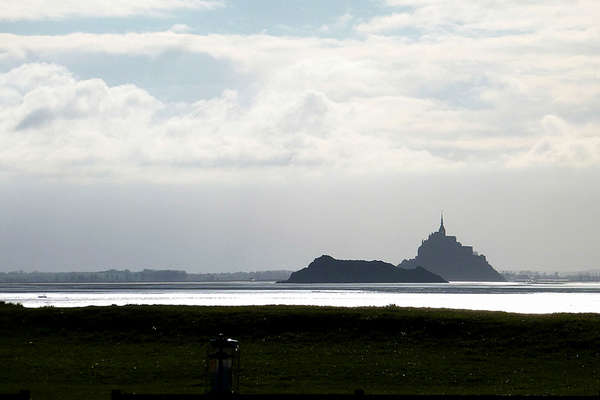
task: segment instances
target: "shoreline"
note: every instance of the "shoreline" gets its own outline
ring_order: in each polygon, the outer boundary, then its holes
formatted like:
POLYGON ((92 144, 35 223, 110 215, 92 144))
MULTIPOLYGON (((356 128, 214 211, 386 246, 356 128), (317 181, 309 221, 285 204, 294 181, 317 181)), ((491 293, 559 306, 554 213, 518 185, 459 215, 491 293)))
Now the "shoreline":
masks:
POLYGON ((99 306, 143 304, 217 306, 270 305, 275 304, 355 307, 360 306, 385 306, 392 304, 405 307, 466 309, 545 314, 561 312, 577 313, 598 312, 600 308, 600 284, 595 283, 575 284, 553 284, 456 282, 435 284, 276 284, 272 282, 238 282, 234 283, 195 283, 79 284, 0 284, 0 301, 19 303, 31 308, 48 307, 67 308, 91 305, 99 306))

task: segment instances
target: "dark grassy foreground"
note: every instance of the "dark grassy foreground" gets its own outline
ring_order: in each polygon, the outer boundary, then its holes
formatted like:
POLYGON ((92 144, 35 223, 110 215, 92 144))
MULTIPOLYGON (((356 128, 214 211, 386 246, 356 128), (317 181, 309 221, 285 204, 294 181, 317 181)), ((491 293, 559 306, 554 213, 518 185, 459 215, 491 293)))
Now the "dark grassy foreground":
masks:
POLYGON ((454 394, 598 394, 600 387, 600 315, 564 314, 537 316, 501 313, 427 309, 381 308, 327 308, 279 306, 249 307, 145 306, 29 309, 0 303, 0 392, 15 392, 22 388, 30 389, 34 399, 108 399, 111 389, 118 388, 126 391, 200 393, 204 392, 206 341, 219 331, 240 340, 242 353, 241 393, 349 393, 362 387, 367 393, 454 394))

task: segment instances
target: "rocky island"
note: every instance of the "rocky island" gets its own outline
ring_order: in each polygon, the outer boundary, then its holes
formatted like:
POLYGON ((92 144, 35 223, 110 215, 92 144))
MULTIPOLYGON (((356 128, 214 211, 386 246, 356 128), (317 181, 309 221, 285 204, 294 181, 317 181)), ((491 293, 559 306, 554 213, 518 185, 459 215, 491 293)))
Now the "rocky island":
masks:
POLYGON ((306 267, 291 274, 290 279, 279 283, 443 283, 448 282, 440 276, 430 272, 422 267, 418 267, 409 269, 404 269, 382 261, 344 260, 338 260, 328 255, 324 255, 317 258, 306 267))
POLYGON ((456 240, 456 236, 447 236, 442 215, 439 231, 431 233, 427 239, 422 241, 421 245, 418 249, 418 253, 416 258, 408 260, 404 260, 397 266, 403 268, 412 268, 420 266, 439 275, 448 280, 453 281, 505 281, 501 274, 496 271, 487 261, 485 256, 474 252, 472 246, 464 246, 456 240))

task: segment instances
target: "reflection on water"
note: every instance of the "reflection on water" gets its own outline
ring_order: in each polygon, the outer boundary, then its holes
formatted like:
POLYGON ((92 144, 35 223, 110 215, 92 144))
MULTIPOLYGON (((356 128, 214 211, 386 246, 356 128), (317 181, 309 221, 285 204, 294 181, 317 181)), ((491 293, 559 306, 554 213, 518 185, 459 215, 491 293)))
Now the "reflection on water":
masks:
POLYGON ((347 307, 362 306, 382 306, 393 304, 404 307, 425 307, 504 311, 526 313, 579 312, 600 312, 600 283, 563 283, 553 284, 453 282, 449 284, 279 284, 272 282, 240 282, 186 283, 145 283, 51 284, 0 284, 0 301, 20 303, 27 307, 40 307, 45 306, 66 307, 138 304, 232 305, 266 305, 271 304, 337 306, 347 307))

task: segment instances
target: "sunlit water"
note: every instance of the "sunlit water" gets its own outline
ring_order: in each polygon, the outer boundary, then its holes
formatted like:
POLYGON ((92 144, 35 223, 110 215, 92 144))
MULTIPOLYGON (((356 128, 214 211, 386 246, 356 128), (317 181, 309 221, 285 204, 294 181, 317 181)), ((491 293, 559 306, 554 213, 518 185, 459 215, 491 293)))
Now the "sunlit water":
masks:
POLYGON ((544 284, 516 283, 478 283, 454 282, 447 284, 282 284, 271 282, 229 282, 225 283, 155 283, 97 284, 0 284, 0 301, 22 304, 27 307, 69 307, 138 304, 199 305, 268 305, 272 304, 334 306, 348 307, 363 306, 384 306, 392 304, 403 307, 425 307, 503 311, 523 313, 587 312, 600 313, 600 283, 566 283, 544 284))

